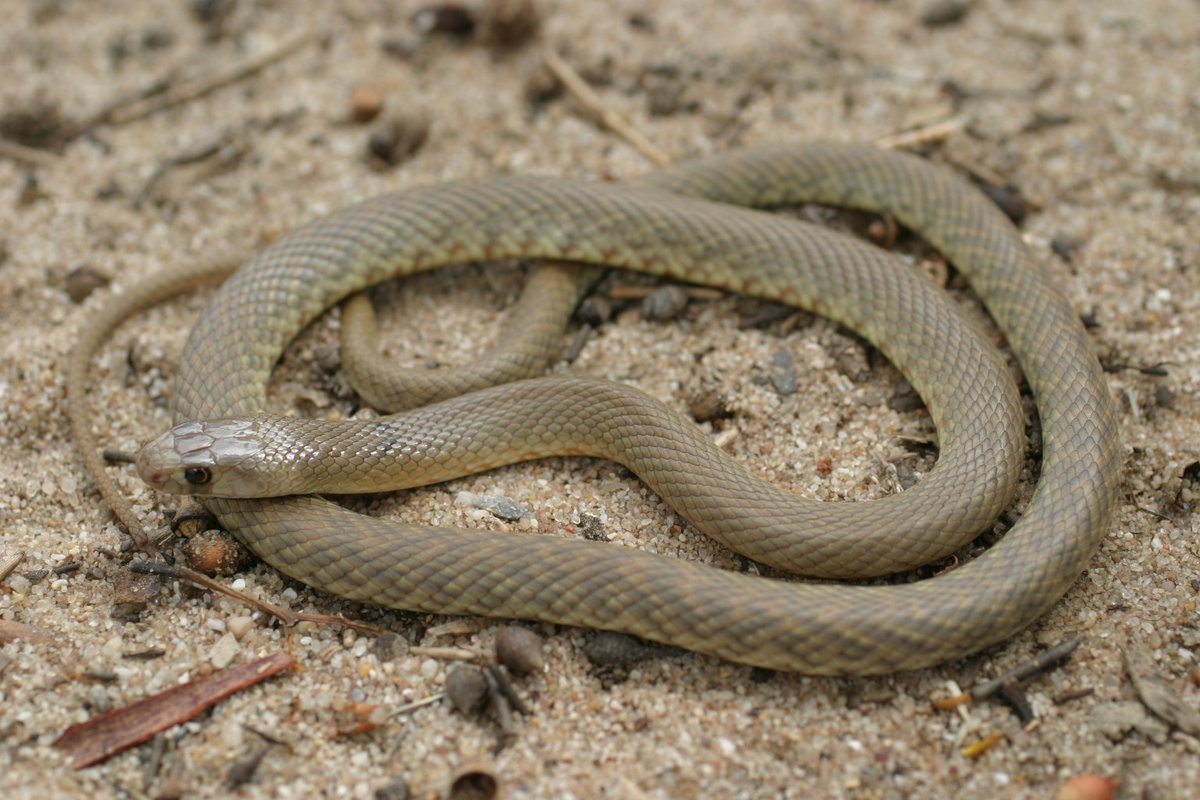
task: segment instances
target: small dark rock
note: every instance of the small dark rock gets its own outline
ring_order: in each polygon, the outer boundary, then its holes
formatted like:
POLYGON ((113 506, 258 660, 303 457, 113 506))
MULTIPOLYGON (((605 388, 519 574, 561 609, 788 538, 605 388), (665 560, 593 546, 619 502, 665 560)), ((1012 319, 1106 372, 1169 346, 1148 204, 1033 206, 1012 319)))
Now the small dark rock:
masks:
POLYGON ((110 283, 110 278, 89 264, 82 264, 71 269, 66 278, 65 289, 73 303, 81 303, 95 291, 106 286, 110 283))
POLYGON ((979 187, 1000 209, 1014 224, 1020 226, 1028 214, 1028 205, 1018 189, 1012 186, 995 186, 991 184, 983 183, 979 187))
POLYGON ((387 632, 378 636, 373 643, 373 652, 380 661, 390 661, 402 657, 407 654, 410 646, 408 641, 400 635, 393 632, 387 632))
POLYGON ((139 622, 149 602, 158 591, 162 580, 156 575, 135 573, 127 569, 121 569, 117 574, 113 584, 113 603, 111 613, 113 619, 124 622, 139 622))
POLYGON ((592 514, 580 513, 580 523, 577 529, 580 534, 586 539, 592 541, 608 541, 608 535, 604 528, 603 522, 600 517, 592 514))
POLYGON ((648 319, 656 321, 668 321, 678 316, 688 304, 688 293, 683 287, 671 284, 658 287, 641 301, 640 308, 642 315, 648 319))
POLYGON ((1052 252, 1066 263, 1071 264, 1085 242, 1079 237, 1067 234, 1060 234, 1051 238, 1050 245, 1052 252))
POLYGON ((563 87, 560 81, 549 69, 543 66, 532 71, 526 79, 524 87, 524 96, 529 105, 535 108, 542 106, 559 97, 563 94, 563 87))
POLYGON ((499 48, 514 48, 523 45, 537 37, 541 24, 541 15, 534 0, 487 0, 479 15, 479 26, 482 40, 486 43, 499 48))
POLYGON ((29 147, 40 148, 47 148, 54 145, 61 131, 66 127, 67 123, 57 103, 43 98, 37 98, 29 102, 8 108, 0 114, 0 137, 29 147))
POLYGON ((611 319, 613 312, 612 302, 607 298, 597 295, 590 295, 582 301, 576 312, 577 318, 585 324, 598 327, 611 319))
POLYGON ((957 23, 964 19, 967 14, 971 9, 971 3, 966 0, 932 0, 921 13, 920 21, 924 25, 931 28, 945 26, 957 23))
POLYGON ((193 17, 201 23, 210 24, 221 20, 228 16, 236 5, 237 0, 191 0, 190 7, 193 17))
POLYGON ((397 776, 375 790, 374 795, 375 800, 407 800, 411 796, 409 787, 406 781, 401 777, 397 776))
POLYGON ((476 27, 476 19, 469 9, 462 5, 448 2, 425 7, 415 12, 411 18, 412 23, 421 35, 442 35, 465 39, 473 33, 476 27))
POLYGON ((584 643, 583 650, 593 665, 598 668, 626 666, 671 652, 672 649, 625 634, 608 631, 599 631, 584 643))
POLYGON ((907 381, 902 381, 896 385, 888 405, 890 409, 901 413, 909 413, 919 410, 925 406, 922 399, 907 381))
POLYGON ((393 114, 372 131, 368 137, 367 150, 370 163, 379 168, 389 168, 409 159, 421 148, 428 136, 431 123, 429 116, 420 109, 393 114))
POLYGON ((769 376, 770 383, 780 396, 790 396, 798 390, 798 380, 792 355, 786 348, 779 348, 772 356, 772 370, 769 376))

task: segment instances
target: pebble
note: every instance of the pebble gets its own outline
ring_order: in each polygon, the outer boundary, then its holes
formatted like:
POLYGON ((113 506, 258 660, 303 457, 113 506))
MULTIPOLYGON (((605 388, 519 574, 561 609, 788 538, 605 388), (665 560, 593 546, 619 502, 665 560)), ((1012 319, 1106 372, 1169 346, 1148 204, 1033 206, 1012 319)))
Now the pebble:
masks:
POLYGON ((71 269, 66 278, 65 289, 72 302, 77 304, 82 302, 97 290, 106 286, 110 283, 110 278, 90 264, 82 264, 71 269))
POLYGON ((478 20, 482 41, 500 48, 515 48, 527 43, 536 37, 541 26, 541 15, 534 0, 488 0, 480 11, 478 20))
POLYGON ((456 495, 456 503, 489 512, 494 516, 505 521, 514 522, 530 516, 530 512, 509 498, 502 496, 486 496, 463 490, 456 495))
POLYGON ((384 98, 380 93, 371 87, 359 86, 352 91, 350 99, 351 109, 351 115, 354 121, 361 123, 367 123, 378 117, 384 107, 384 98))
POLYGON ((249 616, 238 616, 229 619, 227 624, 229 632, 239 641, 243 640, 246 636, 255 626, 255 622, 253 618, 249 616))
POLYGON ((227 632, 218 639, 209 652, 208 660, 215 669, 223 669, 229 665, 239 652, 240 647, 235 636, 231 632, 227 632))
POLYGON ((642 300, 640 306, 641 313, 645 318, 656 321, 668 321, 675 318, 686 308, 689 299, 687 292, 683 287, 673 284, 669 284, 657 288, 642 300))
POLYGON ((930 28, 946 26, 957 23, 964 19, 971 8, 971 3, 966 0, 934 0, 923 9, 920 18, 922 24, 930 28))
POLYGON ((784 396, 795 394, 798 389, 798 379, 793 359, 790 351, 785 348, 779 348, 772 354, 772 370, 769 376, 770 381, 777 394, 784 396))

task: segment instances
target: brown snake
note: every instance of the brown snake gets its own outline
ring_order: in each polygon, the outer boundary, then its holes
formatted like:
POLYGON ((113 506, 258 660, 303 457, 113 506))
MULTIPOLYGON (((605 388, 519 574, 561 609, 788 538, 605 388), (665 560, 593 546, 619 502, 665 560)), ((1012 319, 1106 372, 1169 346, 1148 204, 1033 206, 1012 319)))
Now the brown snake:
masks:
MULTIPOLYGON (((327 306, 358 289, 393 276, 459 262, 521 256, 604 264, 666 275, 804 306, 842 322, 878 345, 918 387, 939 427, 939 466, 913 490, 869 504, 784 504, 743 487, 742 474, 678 448, 671 430, 625 405, 621 387, 604 389, 616 424, 630 425, 647 464, 633 468, 696 525, 755 557, 778 551, 789 568, 828 574, 875 573, 902 568, 965 543, 1006 502, 1017 467, 1002 451, 1013 435, 986 430, 1014 409, 1011 395, 975 415, 957 413, 986 390, 1005 396, 997 360, 944 320, 928 283, 902 270, 872 265, 871 248, 757 212, 720 205, 769 206, 809 201, 890 212, 946 254, 971 283, 1008 339, 1036 398, 1043 429, 1043 468, 1037 488, 1021 519, 994 548, 960 569, 920 583, 864 586, 782 583, 588 542, 401 525, 358 515, 316 497, 202 500, 221 523, 272 566, 315 587, 354 599, 430 612, 528 618, 622 631, 747 663, 820 674, 870 674, 923 667, 970 653, 1008 637, 1048 610, 1086 566, 1110 523, 1119 474, 1116 416, 1088 338, 1070 306, 1033 262, 1015 229, 983 196, 940 168, 912 157, 849 144, 813 144, 744 151, 655 173, 634 188, 537 179, 503 178, 420 189, 370 200, 314 221, 268 247, 223 285, 191 333, 178 378, 176 421, 252 415, 265 409, 265 382, 285 345, 327 306), (795 552, 784 536, 808 513, 832 521, 832 532, 811 529, 795 552), (857 535, 871 518, 886 529, 887 547, 857 535), (895 511, 911 495, 928 497, 933 512, 895 511), (968 491, 981 477, 993 486, 978 512, 968 491), (922 532, 935 517, 952 537, 950 545, 922 532), (849 541, 850 556, 828 555, 849 541), (718 505, 727 488, 734 506, 718 505)), ((104 319, 97 318, 73 356, 68 386, 78 387, 104 319)), ((569 414, 577 397, 546 410, 501 417, 550 421, 555 437, 569 414)), ((449 403, 488 409, 514 389, 502 387, 449 403)), ((73 388, 72 422, 81 443, 91 438, 79 388, 73 388)), ((167 277, 125 300, 125 308, 166 295, 167 277)), ((484 453, 470 468, 518 460, 484 453)), ((450 437, 465 424, 456 418, 434 437, 450 437)), ((563 396, 552 378, 545 380, 541 394, 563 396)), ((396 448, 398 432, 389 428, 384 444, 396 448)), ((435 425, 434 414, 420 409, 416 418, 435 425)))

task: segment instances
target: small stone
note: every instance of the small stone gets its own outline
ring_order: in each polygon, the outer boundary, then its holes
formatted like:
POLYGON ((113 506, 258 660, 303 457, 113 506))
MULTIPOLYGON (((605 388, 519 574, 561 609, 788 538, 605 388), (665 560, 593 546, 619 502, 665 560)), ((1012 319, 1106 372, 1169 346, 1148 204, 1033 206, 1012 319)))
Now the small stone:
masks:
POLYGON ((110 710, 112 706, 112 701, 105 686, 97 684, 93 684, 88 690, 86 704, 87 708, 94 714, 104 713, 110 710))
POLYGON ((554 74, 547 68, 541 67, 532 71, 528 76, 524 85, 524 97, 531 106, 539 107, 561 96, 563 92, 562 84, 554 74))
POLYGON ((77 304, 82 302, 98 289, 105 287, 110 283, 110 278, 90 264, 82 264, 71 269, 66 278, 65 289, 72 302, 77 304))
POLYGON ((925 407, 919 395, 907 380, 903 380, 895 386, 892 396, 888 402, 889 408, 900 413, 910 413, 925 407))
POLYGON ((481 36, 484 42, 500 48, 515 48, 532 40, 536 37, 541 25, 541 15, 534 0, 487 0, 479 15, 479 25, 481 36))
POLYGON ((541 672, 545 663, 542 651, 543 643, 542 637, 530 629, 514 625, 502 627, 497 635, 495 645, 497 660, 515 674, 521 675, 541 672))
POLYGON ((383 96, 373 88, 365 86, 359 86, 352 91, 350 100, 351 106, 351 115, 354 121, 361 123, 367 123, 377 118, 383 109, 384 101, 383 96))
POLYGON ((1015 224, 1020 226, 1028 214, 1028 204, 1018 188, 1014 186, 995 186, 984 182, 979 187, 1006 216, 1015 224))
POLYGON ((396 776, 383 785, 377 788, 374 793, 375 800, 407 800, 410 796, 410 789, 403 777, 396 776))
POLYGON ((233 634, 238 641, 242 641, 256 625, 255 620, 249 616, 237 616, 229 619, 227 625, 229 632, 233 634))
POLYGON ((406 33, 387 35, 380 42, 381 51, 392 57, 404 60, 411 58, 420 50, 422 42, 420 37, 406 33))
POLYGON ((113 595, 112 618, 119 621, 134 622, 139 620, 149 601, 157 592, 161 584, 159 576, 135 573, 127 569, 121 569, 114 580, 113 595))
POLYGON ((720 393, 714 389, 708 389, 693 396, 689 402, 689 411, 694 420, 702 423, 727 418, 731 416, 720 393))
POLYGON ((209 651, 208 659, 214 668, 223 669, 229 665, 239 652, 240 647, 235 636, 230 632, 226 632, 218 640, 209 651))
POLYGON ((5 582, 7 588, 17 595, 23 595, 27 594, 32 586, 32 582, 25 576, 18 573, 14 573, 7 578, 5 582))
POLYGON ((192 14, 200 23, 211 23, 217 21, 229 14, 237 0, 191 0, 190 5, 192 14))
POLYGON ((1124 701, 1098 704, 1091 709, 1089 725, 1112 741, 1119 742, 1135 730, 1157 744, 1164 744, 1170 731, 1167 726, 1149 714, 1141 703, 1134 701, 1124 701))
POLYGON ((643 299, 640 306, 641 313, 645 318, 656 321, 668 321, 678 316, 686 307, 689 299, 687 292, 683 287, 673 284, 669 284, 657 288, 643 299))
POLYGON ((378 636, 375 640, 372 649, 378 659, 382 662, 391 661, 404 656, 408 653, 409 647, 408 641, 398 634, 391 632, 387 632, 378 636))
POLYGON ((611 319, 613 312, 612 302, 603 296, 595 295, 590 295, 582 301, 576 312, 577 318, 585 324, 597 327, 605 323, 611 319))
POLYGON ((609 536, 605 529, 603 520, 597 515, 585 513, 580 513, 580 523, 577 528, 578 531, 583 538, 592 541, 609 541, 609 536))
POLYGON ((769 379, 777 394, 784 396, 795 394, 798 389, 798 378, 791 353, 785 348, 780 348, 772 354, 772 370, 769 379))
POLYGON ((1068 234, 1058 234, 1051 239, 1050 244, 1051 249, 1060 259, 1069 264, 1073 262, 1076 256, 1085 243, 1081 237, 1075 236, 1068 234))
POLYGON ((529 516, 529 511, 519 505, 509 498, 502 496, 488 496, 480 495, 467 491, 460 491, 456 496, 456 503, 487 511, 499 519, 509 522, 515 522, 529 516))
POLYGON ((630 635, 608 631, 600 631, 585 642, 582 649, 595 667, 626 666, 671 652, 671 648, 649 642, 630 635))
POLYGON ((971 3, 966 0, 934 0, 925 7, 920 18, 922 24, 929 28, 946 26, 960 22, 971 9, 971 3))
POLYGON ((411 20, 415 28, 424 35, 440 34, 460 38, 465 38, 474 32, 476 25, 476 19, 469 9, 454 3, 447 2, 428 6, 417 11, 412 15, 411 20))

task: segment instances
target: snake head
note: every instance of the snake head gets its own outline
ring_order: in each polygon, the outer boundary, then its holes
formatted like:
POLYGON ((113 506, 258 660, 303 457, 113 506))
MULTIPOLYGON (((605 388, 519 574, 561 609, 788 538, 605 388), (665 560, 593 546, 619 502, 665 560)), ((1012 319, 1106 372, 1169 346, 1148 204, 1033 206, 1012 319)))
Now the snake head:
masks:
POLYGON ((140 476, 151 488, 168 493, 231 497, 259 497, 269 493, 260 475, 253 467, 262 450, 256 420, 225 419, 221 420, 188 422, 180 424, 143 446, 134 461, 140 476))

